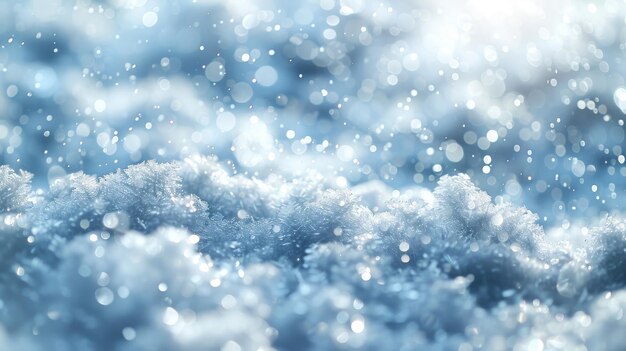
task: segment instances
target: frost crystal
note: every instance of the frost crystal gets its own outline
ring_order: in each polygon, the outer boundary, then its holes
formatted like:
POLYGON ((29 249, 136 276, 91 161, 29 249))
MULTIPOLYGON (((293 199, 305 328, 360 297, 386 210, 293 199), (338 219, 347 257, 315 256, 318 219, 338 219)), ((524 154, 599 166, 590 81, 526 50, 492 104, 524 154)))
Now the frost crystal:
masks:
MULTIPOLYGON (((533 213, 506 203, 495 204, 464 175, 443 177, 434 191, 409 189, 384 201, 365 202, 356 194, 364 190, 339 189, 308 176, 280 182, 229 174, 215 159, 195 156, 180 162, 161 164, 149 161, 97 179, 80 173, 59 178, 46 193, 30 193, 30 177, 3 167, 5 206, 23 219, 3 229, 2 299, 3 348, 26 350, 63 350, 224 349, 332 349, 339 348, 380 349, 454 349, 480 341, 488 349, 506 349, 511 345, 544 345, 552 339, 554 348, 586 344, 588 348, 615 349, 620 343, 619 335, 603 338, 622 303, 621 293, 625 280, 620 268, 626 227, 621 219, 609 218, 588 233, 592 246, 576 248, 571 244, 553 245, 533 213), (8 182, 20 186, 13 191, 8 182)), ((374 184, 373 191, 389 191, 374 184)))

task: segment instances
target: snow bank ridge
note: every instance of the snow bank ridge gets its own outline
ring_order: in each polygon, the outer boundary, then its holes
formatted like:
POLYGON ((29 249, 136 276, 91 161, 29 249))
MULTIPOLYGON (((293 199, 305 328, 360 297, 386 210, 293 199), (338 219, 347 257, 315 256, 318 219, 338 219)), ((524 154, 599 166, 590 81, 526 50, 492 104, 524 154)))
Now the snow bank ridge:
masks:
POLYGON ((377 350, 619 350, 626 341, 623 334, 626 297, 626 220, 619 218, 606 218, 582 238, 588 245, 547 237, 533 213, 506 203, 495 204, 464 175, 442 177, 436 190, 408 189, 397 196, 378 182, 341 190, 314 173, 290 180, 275 176, 263 180, 232 174, 213 158, 194 156, 179 162, 161 164, 150 161, 98 178, 77 172, 57 180, 45 191, 32 191, 29 174, 0 166, 0 305, 0 349, 21 350, 305 350, 354 349, 377 350))

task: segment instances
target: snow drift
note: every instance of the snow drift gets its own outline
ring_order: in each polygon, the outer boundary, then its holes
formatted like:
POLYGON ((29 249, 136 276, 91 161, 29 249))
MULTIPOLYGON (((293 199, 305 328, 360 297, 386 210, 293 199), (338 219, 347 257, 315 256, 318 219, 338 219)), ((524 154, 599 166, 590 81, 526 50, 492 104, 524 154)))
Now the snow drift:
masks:
POLYGON ((417 188, 394 192, 374 182, 351 188, 338 188, 335 182, 312 173, 286 180, 276 175, 264 180, 230 173, 215 159, 195 155, 180 162, 160 164, 150 161, 98 178, 78 173, 58 179, 47 191, 30 189, 30 174, 0 167, 0 205, 1 227, 0 296, 1 348, 15 350, 326 350, 330 349, 401 350, 619 350, 623 344, 623 310, 626 305, 626 222, 619 218, 604 218, 581 239, 591 245, 559 240, 545 233, 533 213, 506 203, 494 203, 464 175, 443 177, 434 191, 417 188))

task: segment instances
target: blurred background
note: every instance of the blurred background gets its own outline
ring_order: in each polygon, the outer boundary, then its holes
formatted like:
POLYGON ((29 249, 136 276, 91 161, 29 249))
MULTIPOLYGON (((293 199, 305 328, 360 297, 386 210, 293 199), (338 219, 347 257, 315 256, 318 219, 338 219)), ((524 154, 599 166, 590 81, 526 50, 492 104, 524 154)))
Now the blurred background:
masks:
POLYGON ((0 162, 34 173, 38 188, 72 171, 102 175, 128 165, 151 159, 166 161, 197 153, 216 156, 232 165, 233 171, 262 178, 275 173, 288 177, 315 169, 327 175, 339 175, 338 186, 349 186, 372 180, 383 182, 392 190, 415 186, 432 188, 442 175, 463 172, 498 201, 512 201, 538 213, 544 225, 566 230, 577 221, 623 210, 626 180, 624 146, 626 15, 625 1, 525 1, 471 0, 467 1, 263 0, 0 0, 0 162))

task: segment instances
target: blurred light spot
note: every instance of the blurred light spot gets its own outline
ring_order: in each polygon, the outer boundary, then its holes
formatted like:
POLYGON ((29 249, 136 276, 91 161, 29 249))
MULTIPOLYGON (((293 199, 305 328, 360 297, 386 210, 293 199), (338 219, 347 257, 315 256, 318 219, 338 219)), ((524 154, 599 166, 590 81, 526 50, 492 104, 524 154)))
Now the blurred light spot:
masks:
POLYGON ((151 11, 147 12, 143 15, 142 22, 145 27, 153 27, 158 21, 158 16, 155 12, 151 11))
POLYGON ((19 90, 17 86, 13 85, 9 85, 7 88, 6 93, 9 98, 13 98, 14 97, 18 94, 19 90))
POLYGON ((619 109, 624 113, 626 113, 626 89, 622 87, 619 88, 614 91, 614 100, 619 109))
POLYGON ((243 103, 247 102, 251 99, 253 95, 253 91, 249 84, 243 82, 239 82, 234 85, 231 89, 231 96, 235 101, 239 103, 243 103))
POLYGON ((344 145, 340 146, 337 152, 337 156, 341 161, 346 162, 350 162, 353 160, 354 156, 354 150, 351 146, 347 145, 344 145))
POLYGON ((352 321, 351 326, 352 331, 357 334, 361 333, 363 332, 365 328, 365 324, 363 319, 361 317, 352 321))
POLYGON ((445 154, 447 159, 452 162, 459 162, 463 159, 464 155, 464 151, 462 147, 457 143, 455 142, 450 142, 452 143, 448 143, 445 150, 445 154))
POLYGON ((276 71, 273 67, 269 66, 262 66, 256 71, 255 76, 256 80, 260 85, 268 87, 273 85, 276 83, 278 76, 276 71))
POLYGON ((223 132, 227 132, 233 130, 236 124, 236 118, 234 114, 230 112, 226 111, 219 114, 216 119, 216 124, 219 130, 223 132))
POLYGON ((99 287, 95 292, 95 297, 98 303, 104 306, 107 306, 111 304, 114 300, 114 295, 112 291, 107 287, 99 287))
POLYGON ((97 99, 94 103, 94 109, 98 112, 100 113, 105 111, 107 106, 106 102, 105 101, 101 99, 97 99))
POLYGON ((226 74, 225 67, 224 63, 218 60, 215 60, 208 64, 205 69, 205 76, 212 82, 218 82, 222 80, 226 74))
POLYGON ((169 326, 173 326, 174 325, 178 322, 179 316, 177 310, 171 307, 167 307, 163 315, 163 323, 169 326))
POLYGON ((127 327, 122 330, 122 334, 125 340, 130 341, 134 340, 136 336, 136 333, 134 329, 130 327, 127 327))

